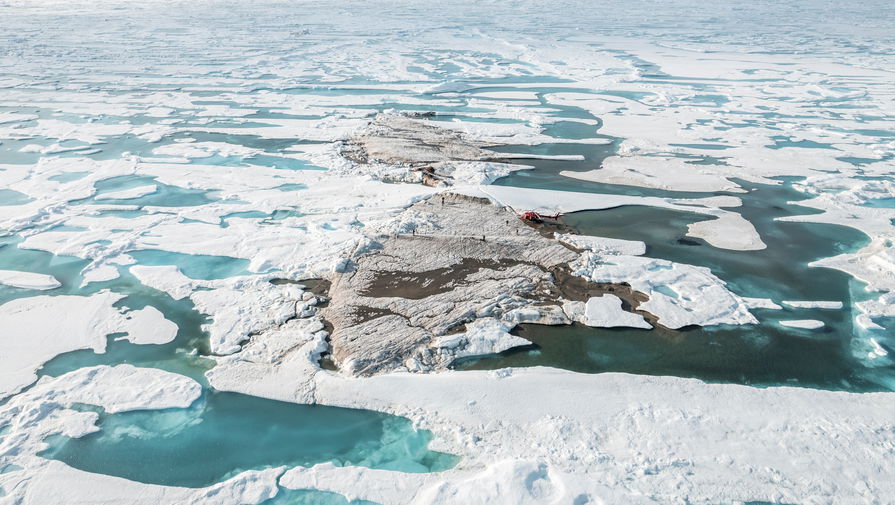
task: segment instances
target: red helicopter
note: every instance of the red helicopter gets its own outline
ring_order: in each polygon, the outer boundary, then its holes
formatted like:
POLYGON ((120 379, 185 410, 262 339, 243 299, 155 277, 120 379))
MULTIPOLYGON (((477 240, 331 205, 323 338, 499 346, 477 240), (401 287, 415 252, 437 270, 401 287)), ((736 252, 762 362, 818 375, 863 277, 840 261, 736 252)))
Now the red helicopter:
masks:
POLYGON ((558 213, 554 215, 542 215, 536 212, 528 211, 523 213, 519 216, 521 220, 529 221, 535 223, 542 223, 546 219, 557 220, 561 214, 558 213))

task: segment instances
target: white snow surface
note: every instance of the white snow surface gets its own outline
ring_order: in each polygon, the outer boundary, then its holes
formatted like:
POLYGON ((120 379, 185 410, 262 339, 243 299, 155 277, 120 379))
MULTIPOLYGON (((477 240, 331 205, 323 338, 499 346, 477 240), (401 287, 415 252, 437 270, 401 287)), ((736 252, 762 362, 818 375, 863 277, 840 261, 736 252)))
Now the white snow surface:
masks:
POLYGON ((646 244, 642 242, 592 236, 556 233, 555 238, 560 241, 578 249, 591 251, 603 254, 609 254, 642 255, 646 253, 646 244))
POLYGON ((0 421, 18 435, 4 438, 0 443, 0 454, 4 462, 19 468, 0 475, 0 485, 5 491, 2 503, 69 504, 75 503, 192 504, 257 504, 277 494, 276 480, 285 468, 243 472, 223 482, 206 488, 196 489, 145 484, 124 479, 77 470, 57 461, 47 460, 36 455, 47 446, 43 439, 57 433, 78 438, 97 430, 97 413, 71 410, 73 404, 86 404, 101 407, 108 413, 157 409, 186 408, 199 399, 202 389, 197 382, 187 377, 156 369, 120 365, 83 368, 57 377, 44 377, 29 390, 14 397, 0 408, 0 421))
POLYGON ((503 163, 485 162, 443 162, 439 167, 441 171, 449 173, 457 184, 480 185, 489 184, 516 171, 530 169, 531 167, 523 165, 503 163))
POLYGON ((622 255, 603 255, 587 252, 571 264, 573 272, 594 282, 627 283, 634 289, 648 295, 650 300, 639 305, 639 309, 657 316, 660 324, 669 328, 679 328, 691 325, 707 326, 721 324, 754 324, 759 321, 748 311, 749 303, 726 288, 724 282, 713 274, 707 268, 677 263, 661 259, 622 255))
POLYGON ((124 200, 129 199, 133 199, 148 195, 157 192, 158 188, 156 185, 146 185, 123 190, 119 191, 100 194, 94 199, 99 200, 108 200, 119 199, 124 200))
POLYGON ((785 301, 784 299, 783 304, 793 308, 808 308, 831 309, 842 309, 844 304, 840 301, 785 301))
POLYGON ((779 305, 772 300, 767 298, 757 298, 743 297, 742 299, 744 300, 748 308, 755 309, 782 310, 783 307, 779 305))
POLYGON ((318 402, 361 408, 372 408, 410 417, 421 426, 435 431, 439 447, 465 456, 456 469, 436 474, 410 474, 327 465, 290 470, 280 482, 286 487, 327 489, 349 496, 389 504, 530 503, 571 503, 576 502, 655 504, 685 500, 701 504, 762 500, 783 503, 832 503, 863 504, 895 492, 885 466, 895 436, 888 413, 895 405, 895 395, 884 393, 856 394, 783 387, 760 389, 735 385, 706 384, 694 379, 607 374, 589 375, 550 369, 536 368, 477 372, 449 372, 435 375, 395 374, 364 379, 347 379, 328 373, 317 373, 315 396, 318 402), (803 463, 806 456, 815 461, 810 470, 803 463))
POLYGON ((702 239, 718 248, 741 251, 750 251, 767 249, 766 245, 757 233, 736 233, 740 229, 746 229, 744 223, 748 223, 737 213, 725 213, 712 220, 696 222, 688 225, 688 236, 702 239))
POLYGON ((782 320, 778 323, 781 325, 787 327, 813 330, 822 328, 826 325, 823 321, 808 319, 805 320, 782 320))
POLYGON ((327 349, 325 339, 327 335, 319 318, 290 320, 279 327, 259 334, 234 354, 215 358, 218 364, 206 373, 206 378, 213 387, 220 390, 235 391, 276 400, 306 403, 314 402, 312 378, 319 369, 318 362, 321 353, 327 349))
MULTIPOLYGON (((854 304, 856 322, 871 335, 854 348, 872 366, 887 362, 891 342, 883 318, 895 316, 895 210, 883 204, 895 195, 892 177, 891 4, 877 0, 839 5, 776 2, 742 3, 733 16, 727 3, 664 5, 636 0, 619 10, 576 1, 558 9, 525 0, 513 9, 495 3, 407 2, 399 13, 377 1, 340 8, 313 2, 293 13, 266 3, 190 3, 190 16, 172 16, 180 2, 9 0, 0 5, 6 47, 0 82, 0 113, 0 186, 28 197, 13 206, 0 201, 0 228, 23 239, 19 246, 91 260, 82 273, 85 284, 116 278, 124 265, 146 286, 192 302, 211 318, 210 331, 218 365, 207 374, 214 387, 287 400, 369 408, 408 416, 436 433, 435 446, 463 456, 457 469, 437 474, 412 474, 327 465, 290 470, 280 481, 285 487, 327 489, 384 503, 589 503, 709 504, 754 501, 809 504, 893 504, 891 393, 855 394, 780 387, 758 389, 673 378, 614 374, 586 375, 547 369, 409 374, 350 380, 319 370, 314 363, 326 344, 305 291, 269 285, 274 275, 296 280, 347 269, 353 256, 375 249, 375 234, 401 232, 393 214, 437 190, 337 175, 338 147, 373 111, 394 103, 424 111, 471 107, 444 124, 488 143, 605 145, 611 138, 555 139, 545 127, 563 121, 620 139, 617 154, 578 178, 679 191, 739 191, 748 184, 780 185, 779 176, 801 177, 792 187, 815 198, 799 203, 822 211, 780 220, 837 224, 862 230, 869 241, 859 249, 812 264, 839 269, 866 283, 874 297, 854 304), (143 207, 78 203, 97 196, 97 182, 135 175, 209 199, 202 204, 143 207), (248 259, 248 275, 214 280, 190 279, 175 267, 134 265, 129 252, 145 249, 248 259), (305 162, 332 172, 267 166, 264 156, 283 164, 305 162), (567 113, 561 106, 592 112, 599 121, 567 113), (152 153, 151 159, 120 151, 122 146, 152 153)), ((281 468, 245 472, 208 489, 154 486, 87 473, 34 457, 41 439, 52 432, 80 436, 96 429, 94 414, 65 409, 67 402, 95 402, 108 409, 183 407, 193 400, 197 385, 185 378, 120 367, 91 368, 40 381, 0 407, 11 428, 0 438, 0 458, 15 455, 22 469, 0 474, 0 503, 259 503, 274 495, 281 468)), ((103 292, 94 295, 22 298, 0 305, 5 350, 0 356, 0 397, 19 391, 35 380, 34 370, 57 353, 83 348, 103 350, 107 333, 123 332, 139 343, 171 339, 173 329, 151 308, 123 313, 113 306, 124 294, 103 292)), ((587 251, 577 265, 579 275, 628 283, 651 296, 647 309, 665 325, 754 323, 748 308, 777 308, 773 301, 737 297, 704 268, 639 257, 640 246, 568 237, 569 243, 587 251)), ((475 186, 463 190, 525 211, 564 212, 641 204, 715 217, 690 227, 689 235, 726 249, 756 250, 764 246, 753 225, 734 210, 740 200, 731 196, 677 199, 475 186)), ((499 325, 480 323, 471 349, 498 349, 512 344, 499 325)), ((485 184, 507 167, 463 166, 458 170, 466 184, 485 184)))
POLYGON ((10 270, 0 270, 0 285, 4 285, 26 289, 43 290, 49 290, 61 286, 61 283, 52 275, 10 270))
POLYGON ((605 294, 599 297, 592 297, 586 302, 585 309, 585 317, 584 324, 597 327, 613 327, 620 326, 650 329, 651 325, 644 320, 642 316, 622 310, 622 300, 616 296, 611 294, 605 294))
POLYGON ((3 323, 4 352, 0 356, 0 398, 16 392, 36 379, 35 371, 48 360, 59 354, 79 349, 91 349, 99 354, 105 351, 107 335, 118 332, 128 332, 128 338, 137 343, 162 343, 171 340, 176 332, 176 325, 166 320, 158 310, 151 307, 124 315, 112 305, 124 297, 106 290, 90 296, 39 296, 12 300, 0 306, 0 319, 3 323))
POLYGON ((135 344, 164 344, 173 341, 176 336, 178 330, 178 326, 165 318, 163 313, 153 306, 148 306, 143 309, 132 311, 124 315, 126 320, 127 334, 123 338, 135 344))
POLYGON ((142 284, 166 293, 172 298, 177 300, 189 297, 198 283, 182 274, 176 265, 151 266, 139 265, 133 265, 129 270, 142 284))
POLYGON ((585 172, 561 171, 560 175, 581 180, 614 184, 631 185, 670 190, 701 192, 724 191, 743 192, 736 184, 710 171, 702 169, 697 165, 687 164, 684 158, 651 156, 614 156, 606 159, 599 170, 585 172))
POLYGON ((77 402, 102 407, 106 413, 116 413, 137 410, 150 410, 172 408, 186 408, 198 399, 201 393, 201 387, 196 381, 184 376, 152 368, 139 368, 131 365, 123 364, 115 366, 101 366, 82 368, 57 377, 44 377, 25 393, 16 397, 8 403, 6 407, 21 405, 25 402, 54 402, 59 407, 66 408, 77 402))
POLYGON ((514 347, 530 345, 531 342, 523 338, 515 336, 509 333, 514 324, 501 321, 495 318, 486 317, 478 319, 466 325, 466 331, 462 333, 447 335, 437 338, 431 346, 437 349, 451 349, 451 355, 454 359, 464 357, 499 353, 510 349, 514 347))
POLYGON ((57 461, 49 461, 38 471, 32 470, 33 476, 25 479, 21 471, 0 476, 0 484, 16 490, 9 496, 13 499, 22 499, 26 503, 54 505, 113 503, 126 503, 130 505, 257 505, 274 497, 278 494, 277 479, 286 468, 278 467, 261 470, 246 470, 223 482, 202 488, 175 487, 141 483, 117 477, 77 470, 57 461))
POLYGON ((622 300, 616 296, 608 293, 598 297, 590 297, 587 302, 567 301, 563 303, 563 310, 570 319, 592 327, 628 327, 648 329, 653 328, 643 317, 637 314, 622 310, 622 300))

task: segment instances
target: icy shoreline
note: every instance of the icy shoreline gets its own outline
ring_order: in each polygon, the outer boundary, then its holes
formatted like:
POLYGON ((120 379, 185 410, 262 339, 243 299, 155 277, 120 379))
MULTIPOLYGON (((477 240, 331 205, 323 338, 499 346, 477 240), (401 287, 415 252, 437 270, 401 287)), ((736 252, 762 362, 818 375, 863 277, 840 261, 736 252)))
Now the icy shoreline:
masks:
POLYGON ((545 368, 442 372, 457 358, 502 352, 528 342, 510 332, 515 324, 531 322, 646 327, 727 324, 758 331, 733 337, 737 346, 773 350, 777 343, 759 330, 789 331, 803 342, 779 356, 811 363, 819 346, 845 349, 838 366, 869 375, 878 389, 891 389, 895 276, 891 5, 877 0, 859 4, 780 3, 663 5, 636 0, 623 6, 573 1, 558 7, 525 0, 515 6, 486 3, 273 3, 87 0, 10 0, 1 5, 0 110, 0 215, 0 325, 5 337, 0 371, 0 505, 80 503, 259 504, 289 489, 317 489, 390 504, 614 503, 711 505, 759 500, 817 505, 895 502, 891 477, 895 393, 849 393, 785 387, 757 388, 664 376, 577 373, 545 368), (86 404, 113 411, 186 408, 204 387, 183 375, 116 363, 133 360, 182 372, 194 360, 214 361, 213 369, 187 369, 215 389, 298 403, 344 406, 402 415, 436 434, 432 446, 462 457, 456 469, 426 475, 331 465, 240 471, 214 486, 193 489, 151 485, 82 471, 36 456, 51 433, 82 437, 101 428, 86 404), (679 231, 705 249, 748 255, 772 244, 747 216, 763 198, 745 187, 752 183, 782 185, 813 198, 780 206, 780 221, 838 224, 862 231, 869 239, 858 251, 846 243, 812 265, 841 270, 857 281, 839 291, 778 297, 738 285, 730 272, 646 255, 653 244, 524 227, 514 216, 525 211, 562 212, 641 205, 705 218, 679 231), (563 282, 547 282, 552 263, 571 264, 566 282, 584 282, 585 297, 556 296, 563 282), (389 340, 349 329, 368 329, 383 313, 412 339, 389 340), (460 205, 438 215, 447 185, 453 193, 492 200, 490 207, 460 205), (354 277, 340 298, 324 296, 308 279, 354 277), (327 316, 346 306, 359 309, 339 328, 329 328, 327 316), (54 378, 37 374, 57 356, 48 370, 82 367, 54 378), (380 370, 368 353, 375 351, 391 359, 380 370), (504 176, 528 188, 490 185, 504 176))

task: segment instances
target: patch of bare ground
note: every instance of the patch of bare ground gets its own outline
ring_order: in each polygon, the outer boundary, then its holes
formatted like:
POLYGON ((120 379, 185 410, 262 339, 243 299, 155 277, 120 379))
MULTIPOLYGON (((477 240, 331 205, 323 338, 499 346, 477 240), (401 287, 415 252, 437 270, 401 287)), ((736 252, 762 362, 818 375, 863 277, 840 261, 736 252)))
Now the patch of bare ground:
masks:
POLYGON ((454 163, 459 162, 507 162, 506 155, 486 149, 487 144, 470 139, 461 133, 441 127, 430 121, 398 114, 382 113, 372 118, 367 126, 359 130, 343 144, 340 155, 360 166, 380 166, 405 167, 411 170, 393 170, 378 174, 379 179, 400 182, 418 182, 429 186, 450 185, 453 181, 454 163))
POLYGON ((612 293, 623 299, 628 310, 634 310, 646 297, 627 286, 597 284, 572 275, 566 265, 578 257, 578 253, 522 221, 511 211, 486 200, 445 193, 416 204, 405 210, 399 218, 416 224, 411 232, 379 237, 381 246, 371 253, 357 258, 351 268, 334 276, 329 291, 330 303, 320 314, 334 327, 330 338, 332 362, 348 374, 369 375, 404 368, 408 360, 429 370, 448 366, 443 357, 435 356, 430 344, 439 337, 463 331, 466 324, 484 317, 544 324, 571 324, 561 307, 563 300, 585 301, 591 296, 612 293))

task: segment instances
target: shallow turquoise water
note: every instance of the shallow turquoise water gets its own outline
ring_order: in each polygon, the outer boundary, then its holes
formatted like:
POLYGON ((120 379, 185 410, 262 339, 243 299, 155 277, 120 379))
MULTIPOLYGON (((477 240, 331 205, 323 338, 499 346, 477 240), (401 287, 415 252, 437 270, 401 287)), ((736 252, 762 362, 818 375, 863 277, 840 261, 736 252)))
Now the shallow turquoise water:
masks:
POLYGON ((454 465, 453 457, 425 449, 431 437, 427 432, 415 431, 407 419, 374 412, 333 407, 291 404, 233 393, 211 392, 191 408, 132 412, 100 415, 101 431, 76 439, 60 436, 49 439, 50 447, 40 455, 62 461, 76 468, 156 484, 195 487, 204 487, 221 481, 243 470, 282 466, 306 466, 328 461, 346 465, 357 465, 411 472, 437 471, 454 465))
MULTIPOLYGON (((280 466, 309 465, 325 461, 413 472, 438 471, 452 466, 457 460, 453 456, 428 450, 430 432, 413 430, 409 420, 372 411, 293 404, 233 393, 215 392, 206 387, 203 399, 191 408, 121 413, 101 416, 101 431, 78 439, 56 436, 49 440, 51 447, 42 456, 62 461, 76 468, 151 483, 197 487, 215 483, 242 470, 280 466)), ((188 376, 205 385, 204 373, 214 362, 202 356, 208 354, 207 336, 200 327, 209 319, 196 311, 189 299, 173 300, 166 294, 144 286, 124 269, 120 278, 97 286, 91 285, 89 292, 104 288, 129 295, 117 305, 137 310, 151 304, 179 327, 175 341, 160 345, 136 345, 110 337, 104 355, 85 349, 62 354, 45 364, 38 375, 56 376, 87 366, 128 363, 136 366, 157 368, 188 376)))
POLYGON ((41 294, 79 294, 79 285, 82 281, 81 270, 88 265, 90 261, 72 256, 55 255, 45 251, 18 248, 23 239, 18 236, 0 236, 0 269, 30 272, 53 275, 63 285, 52 290, 44 291, 37 291, 0 285, 0 305, 12 299, 41 294))
POLYGON ((221 279, 234 276, 248 274, 249 261, 245 259, 225 256, 217 256, 179 253, 161 250, 144 249, 127 253, 137 260, 138 264, 150 266, 175 265, 185 275, 193 279, 204 280, 221 279))
POLYGON ((189 189, 157 182, 154 177, 133 175, 126 175, 98 181, 94 185, 97 191, 96 196, 143 186, 154 185, 158 188, 156 192, 140 197, 120 200, 116 199, 97 199, 93 196, 86 202, 103 205, 116 204, 169 207, 190 206, 203 205, 218 200, 208 192, 203 190, 189 189))
POLYGON ((366 500, 357 499, 348 501, 344 496, 335 493, 313 490, 287 490, 281 489, 277 496, 270 500, 263 502, 262 505, 380 505, 376 503, 366 500))
MULTIPOLYGON (((850 276, 839 271, 807 267, 811 261, 857 250, 868 243, 870 238, 855 229, 833 225, 781 222, 774 218, 818 213, 816 209, 790 204, 808 198, 788 185, 794 179, 782 178, 780 186, 734 181, 749 192, 733 194, 743 200, 743 206, 731 209, 751 221, 769 248, 761 251, 730 251, 712 247, 702 240, 686 237, 687 225, 712 218, 694 213, 639 206, 627 206, 599 211, 576 212, 563 216, 563 222, 584 234, 643 241, 647 244, 647 256, 708 267, 738 295, 783 300, 841 300, 846 307, 841 310, 805 309, 753 310, 761 324, 752 326, 728 326, 677 330, 597 329, 579 325, 554 327, 523 324, 515 333, 531 341, 533 346, 511 350, 497 355, 459 360, 454 366, 460 369, 491 369, 512 366, 550 366, 590 373, 614 371, 653 375, 671 375, 761 386, 786 384, 817 388, 862 391, 890 390, 895 371, 893 365, 870 369, 852 355, 852 338, 864 338, 854 326, 850 306, 855 286, 850 276), (789 319, 819 319, 827 325, 824 329, 812 331, 781 327, 778 322, 789 319)), ((711 197, 714 193, 676 192, 582 181, 559 176, 560 170, 591 170, 614 151, 613 146, 575 146, 587 157, 585 162, 531 160, 534 170, 517 172, 495 182, 500 185, 598 193, 681 198, 711 197)), ((539 147, 539 154, 572 153, 566 145, 539 147)), ((512 146, 503 150, 527 152, 532 148, 512 146)))
POLYGON ((864 205, 868 207, 877 208, 883 208, 890 209, 895 208, 895 197, 887 197, 889 198, 872 199, 867 201, 864 205))
POLYGON ((179 326, 175 339, 168 344, 140 345, 116 339, 114 335, 108 337, 106 352, 98 355, 91 350, 78 350, 59 355, 44 364, 38 375, 58 376, 79 368, 98 365, 113 365, 125 363, 136 366, 157 368, 188 376, 201 383, 205 383, 204 372, 212 366, 213 362, 202 355, 209 355, 208 338, 201 326, 209 322, 209 318, 195 310, 193 303, 189 298, 175 300, 163 292, 144 286, 125 269, 121 269, 121 278, 99 284, 91 284, 80 293, 86 295, 104 288, 128 295, 115 305, 133 310, 141 309, 147 306, 153 306, 162 312, 167 319, 179 326))
POLYGON ((294 170, 324 170, 313 165, 306 161, 277 156, 265 155, 259 155, 246 159, 246 162, 251 164, 270 167, 279 169, 294 170))
POLYGON ((21 205, 32 201, 32 199, 23 193, 13 190, 0 188, 0 206, 10 206, 21 205))

